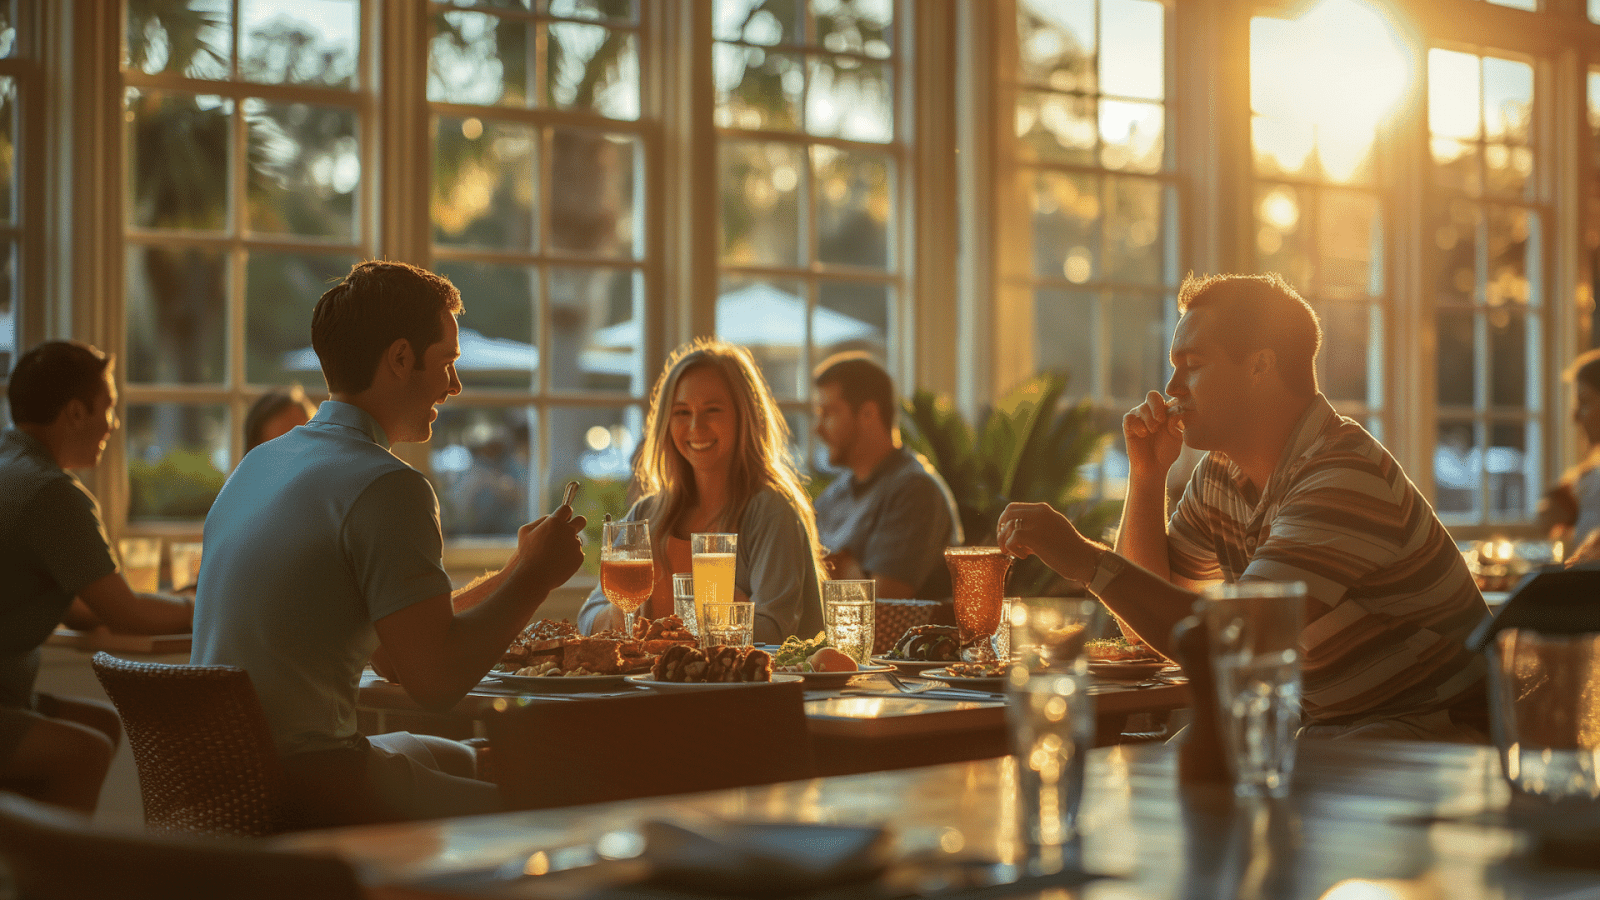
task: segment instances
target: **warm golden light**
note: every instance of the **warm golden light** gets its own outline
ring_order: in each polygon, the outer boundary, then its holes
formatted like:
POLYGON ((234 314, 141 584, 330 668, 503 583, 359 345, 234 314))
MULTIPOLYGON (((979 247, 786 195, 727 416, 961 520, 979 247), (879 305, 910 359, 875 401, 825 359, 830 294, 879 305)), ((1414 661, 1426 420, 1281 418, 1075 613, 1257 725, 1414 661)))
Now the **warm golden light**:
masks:
POLYGON ((1255 134, 1256 154, 1274 159, 1285 173, 1301 173, 1314 153, 1324 176, 1333 182, 1350 182, 1369 160, 1377 133, 1412 89, 1415 79, 1415 56, 1386 12, 1367 0, 1321 0, 1295 20, 1257 18, 1252 21, 1251 52, 1251 88, 1253 109, 1260 117, 1255 134))

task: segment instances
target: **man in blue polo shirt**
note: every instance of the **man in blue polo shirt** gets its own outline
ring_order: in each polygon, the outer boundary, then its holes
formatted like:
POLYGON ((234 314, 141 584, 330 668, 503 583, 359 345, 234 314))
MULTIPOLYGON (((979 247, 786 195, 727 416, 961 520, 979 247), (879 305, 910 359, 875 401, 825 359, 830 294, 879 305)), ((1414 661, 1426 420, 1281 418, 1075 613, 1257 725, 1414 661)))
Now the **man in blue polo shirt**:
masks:
POLYGON ((544 601, 583 561, 578 535, 585 522, 566 507, 520 529, 517 548, 505 569, 453 595, 443 565, 437 498, 425 477, 390 453, 391 442, 426 442, 439 404, 462 390, 454 368, 459 351, 460 294, 445 278, 404 263, 371 261, 360 264, 317 302, 311 336, 331 395, 309 423, 250 451, 231 475, 207 517, 195 622, 194 664, 232 664, 248 671, 260 696, 289 780, 294 816, 302 826, 478 814, 499 808, 495 787, 474 779, 471 749, 447 739, 402 733, 365 737, 357 732, 355 708, 362 669, 370 660, 427 710, 446 711, 483 677, 544 601))
POLYGON ((191 605, 183 599, 134 593, 118 568, 94 497, 67 469, 95 467, 117 422, 113 360, 98 349, 76 341, 50 341, 23 353, 10 376, 8 398, 15 427, 0 435, 0 669, 0 787, 86 812, 93 812, 121 731, 116 711, 102 701, 54 696, 34 690, 43 644, 58 623, 67 620, 79 627, 101 624, 123 633, 159 634, 189 631, 191 605))
POLYGON ((815 503, 820 541, 828 551, 826 562, 833 578, 874 579, 877 598, 941 599, 951 597, 950 578, 942 556, 945 547, 962 544, 963 536, 955 503, 947 484, 924 458, 900 444, 896 422, 897 402, 889 374, 864 353, 843 353, 826 359, 815 371, 817 434, 828 448, 830 465, 848 470, 820 495, 815 503))

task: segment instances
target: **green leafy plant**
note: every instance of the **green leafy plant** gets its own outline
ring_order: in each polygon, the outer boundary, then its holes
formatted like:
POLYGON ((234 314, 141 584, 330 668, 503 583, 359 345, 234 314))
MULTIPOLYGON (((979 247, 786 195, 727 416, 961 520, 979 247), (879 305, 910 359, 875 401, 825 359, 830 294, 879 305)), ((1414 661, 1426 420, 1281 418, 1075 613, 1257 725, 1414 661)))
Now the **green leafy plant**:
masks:
MULTIPOLYGON (((946 481, 955 497, 967 545, 995 545, 997 519, 1010 501, 1046 502, 1065 514, 1087 536, 1098 539, 1120 514, 1120 502, 1094 500, 1081 474, 1082 467, 1099 456, 1111 437, 1095 425, 1095 410, 1087 400, 1072 405, 1063 400, 1069 380, 1064 373, 1042 373, 1011 390, 983 413, 975 427, 964 419, 951 398, 920 389, 902 403, 905 443, 925 456, 946 481)), ((1023 596, 1059 595, 1071 592, 1073 587, 1034 557, 1014 563, 1008 581, 1008 593, 1023 596)))
POLYGON ((216 469, 208 453, 182 449, 172 451, 154 463, 132 458, 128 463, 130 494, 129 517, 133 519, 203 519, 226 479, 226 475, 216 469))

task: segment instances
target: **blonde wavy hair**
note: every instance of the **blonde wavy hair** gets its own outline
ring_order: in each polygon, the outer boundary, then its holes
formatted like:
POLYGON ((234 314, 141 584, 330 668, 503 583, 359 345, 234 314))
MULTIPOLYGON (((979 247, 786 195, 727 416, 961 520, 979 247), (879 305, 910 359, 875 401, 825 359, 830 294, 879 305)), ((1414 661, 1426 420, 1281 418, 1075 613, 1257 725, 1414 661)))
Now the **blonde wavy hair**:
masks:
POLYGON ((820 584, 824 577, 815 518, 803 477, 790 452, 790 431, 764 379, 747 349, 740 346, 701 337, 675 350, 652 391, 642 447, 634 469, 635 484, 643 496, 658 496, 649 518, 656 559, 665 559, 664 544, 688 510, 697 504, 698 494, 692 467, 675 446, 670 435, 671 407, 681 380, 687 372, 707 367, 718 372, 727 384, 737 420, 736 441, 729 473, 729 501, 720 512, 712 526, 726 532, 735 531, 751 498, 764 487, 772 487, 789 503, 803 524, 820 584))

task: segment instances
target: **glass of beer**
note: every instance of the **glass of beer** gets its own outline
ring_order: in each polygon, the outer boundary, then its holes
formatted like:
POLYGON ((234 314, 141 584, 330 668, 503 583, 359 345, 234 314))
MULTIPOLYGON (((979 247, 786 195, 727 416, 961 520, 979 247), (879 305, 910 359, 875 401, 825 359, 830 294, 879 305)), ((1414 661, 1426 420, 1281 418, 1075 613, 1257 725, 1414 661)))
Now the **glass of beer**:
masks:
POLYGON ((602 534, 601 563, 601 589, 606 598, 624 614, 623 633, 629 637, 633 635, 636 610, 651 596, 654 584, 651 541, 647 521, 604 522, 602 534))
POLYGON ((991 639, 1000 627, 1005 580, 1012 560, 999 547, 950 547, 945 550, 945 558, 952 577, 954 611, 963 648, 975 643, 977 656, 992 658, 991 639))
POLYGON ((160 570, 162 550, 161 538, 122 538, 117 542, 123 575, 131 590, 137 593, 154 593, 160 589, 160 570))
POLYGON ((735 576, 737 535, 722 533, 692 533, 691 537, 692 569, 697 623, 701 625, 702 644, 706 638, 707 619, 705 613, 706 603, 735 603, 735 576))

